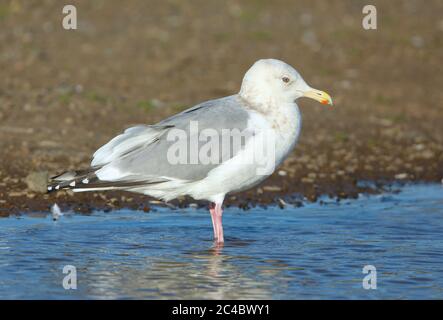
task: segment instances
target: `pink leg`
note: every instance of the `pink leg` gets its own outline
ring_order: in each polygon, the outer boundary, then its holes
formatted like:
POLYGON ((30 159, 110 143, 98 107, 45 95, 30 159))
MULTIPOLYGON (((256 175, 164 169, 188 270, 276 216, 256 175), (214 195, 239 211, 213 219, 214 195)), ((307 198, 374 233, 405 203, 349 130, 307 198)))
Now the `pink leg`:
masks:
POLYGON ((223 243, 224 241, 223 229, 222 224, 222 215, 223 211, 222 208, 222 204, 217 204, 211 203, 209 207, 209 209, 211 216, 213 226, 214 234, 214 238, 217 243, 223 243))
POLYGON ((211 203, 209 209, 211 215, 212 225, 213 225, 214 239, 217 239, 216 221, 215 203, 211 203))
POLYGON ((222 204, 221 203, 215 205, 215 228, 217 233, 216 242, 219 243, 224 243, 224 239, 222 221, 222 216, 223 212, 222 208, 222 204))

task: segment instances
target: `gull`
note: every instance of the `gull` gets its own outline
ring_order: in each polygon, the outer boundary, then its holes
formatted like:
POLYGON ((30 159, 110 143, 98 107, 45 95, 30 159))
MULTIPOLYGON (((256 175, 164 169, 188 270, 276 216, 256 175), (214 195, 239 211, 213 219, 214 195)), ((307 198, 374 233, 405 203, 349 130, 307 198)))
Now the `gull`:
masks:
POLYGON ((113 190, 121 190, 140 193, 166 201, 179 197, 189 196, 197 200, 208 200, 215 242, 221 244, 225 241, 222 223, 222 206, 226 195, 249 189, 266 179, 294 149, 300 134, 302 119, 296 100, 302 97, 312 98, 323 104, 332 105, 332 99, 327 93, 310 87, 296 70, 285 62, 274 59, 262 59, 255 62, 244 75, 240 90, 237 94, 200 103, 184 111, 152 125, 139 125, 129 128, 98 149, 94 154, 89 168, 76 171, 69 171, 54 177, 48 186, 48 192, 63 189, 71 189, 75 192, 113 190))

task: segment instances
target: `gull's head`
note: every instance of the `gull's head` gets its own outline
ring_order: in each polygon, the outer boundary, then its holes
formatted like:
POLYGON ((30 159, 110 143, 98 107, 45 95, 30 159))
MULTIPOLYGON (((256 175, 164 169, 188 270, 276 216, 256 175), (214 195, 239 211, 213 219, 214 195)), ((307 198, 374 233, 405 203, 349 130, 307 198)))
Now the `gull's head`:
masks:
POLYGON ((240 95, 245 99, 253 103, 265 103, 269 102, 282 103, 291 103, 301 97, 307 97, 318 101, 323 104, 327 104, 332 105, 332 100, 328 93, 310 87, 293 67, 280 60, 272 59, 261 59, 254 63, 252 67, 246 72, 241 86, 240 95))

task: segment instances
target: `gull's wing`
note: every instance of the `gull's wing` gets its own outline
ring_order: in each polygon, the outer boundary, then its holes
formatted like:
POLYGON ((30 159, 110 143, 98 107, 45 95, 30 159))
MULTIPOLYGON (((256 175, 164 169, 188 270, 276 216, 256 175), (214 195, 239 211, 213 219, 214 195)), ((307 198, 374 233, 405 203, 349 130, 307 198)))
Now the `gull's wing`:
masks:
MULTIPOLYGON (((217 133, 219 137, 229 135, 234 130, 241 133, 246 133, 249 119, 248 107, 241 98, 236 95, 223 98, 207 101, 166 119, 152 126, 142 125, 127 129, 124 133, 114 138, 95 152, 91 165, 91 170, 86 171, 83 175, 62 175, 57 177, 69 177, 69 179, 56 179, 63 182, 58 187, 70 187, 74 189, 94 188, 99 189, 123 189, 173 180, 194 181, 205 178, 210 170, 233 157, 239 151, 231 137, 227 137, 230 148, 220 142, 216 163, 202 163, 197 159, 198 163, 192 163, 190 152, 190 144, 197 142, 197 151, 208 141, 200 141, 198 136, 206 132, 217 133), (171 163, 168 153, 173 145, 181 142, 188 148, 186 163, 171 163), (177 131, 172 130, 181 130, 184 136, 176 135, 177 131), (192 130, 197 125, 199 131, 192 130)), ((249 135, 245 134, 240 141, 240 148, 246 144, 249 135)), ((223 137, 219 139, 226 142, 223 137)), ((207 154, 212 157, 211 152, 207 154)))
MULTIPOLYGON (((198 152, 207 141, 200 141, 198 135, 207 131, 215 133, 220 137, 228 134, 235 129, 242 133, 246 129, 249 115, 241 99, 236 96, 232 96, 224 98, 208 101, 162 121, 157 124, 156 128, 164 128, 160 133, 155 135, 155 139, 147 144, 143 144, 126 155, 113 160, 96 173, 101 180, 130 179, 135 176, 150 178, 154 177, 159 178, 189 180, 196 180, 204 178, 208 172, 221 163, 233 157, 235 150, 230 142, 231 149, 222 148, 222 144, 220 143, 217 163, 211 163, 205 164, 192 162, 191 148, 192 143, 198 143, 198 147, 194 151, 198 152), (186 163, 171 163, 171 158, 168 159, 168 152, 171 152, 171 146, 183 143, 187 150, 186 163), (172 130, 180 130, 185 136, 176 135, 177 131, 172 130)), ((241 143, 245 143, 246 138, 241 143)))
POLYGON ((91 163, 91 167, 96 167, 105 165, 121 158, 128 154, 145 146, 148 146, 159 139, 172 125, 139 125, 127 129, 121 134, 117 136, 100 148, 94 153, 92 162, 91 163))

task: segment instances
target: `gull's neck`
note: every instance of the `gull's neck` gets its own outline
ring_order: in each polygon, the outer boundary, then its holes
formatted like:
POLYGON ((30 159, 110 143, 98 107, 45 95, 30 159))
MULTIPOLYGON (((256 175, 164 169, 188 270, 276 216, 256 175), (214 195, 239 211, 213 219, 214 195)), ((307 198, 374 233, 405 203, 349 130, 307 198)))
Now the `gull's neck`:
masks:
POLYGON ((302 119, 298 105, 294 102, 282 101, 274 99, 252 99, 248 99, 240 94, 239 96, 250 109, 260 114, 272 129, 276 135, 277 140, 275 142, 275 158, 276 166, 278 166, 294 148, 298 140, 301 131, 302 119))
POLYGON ((272 127, 283 133, 294 133, 298 137, 301 125, 301 114, 298 106, 295 102, 282 100, 274 96, 256 92, 245 91, 241 90, 238 96, 245 102, 247 106, 256 111, 266 118, 272 125, 272 127))

